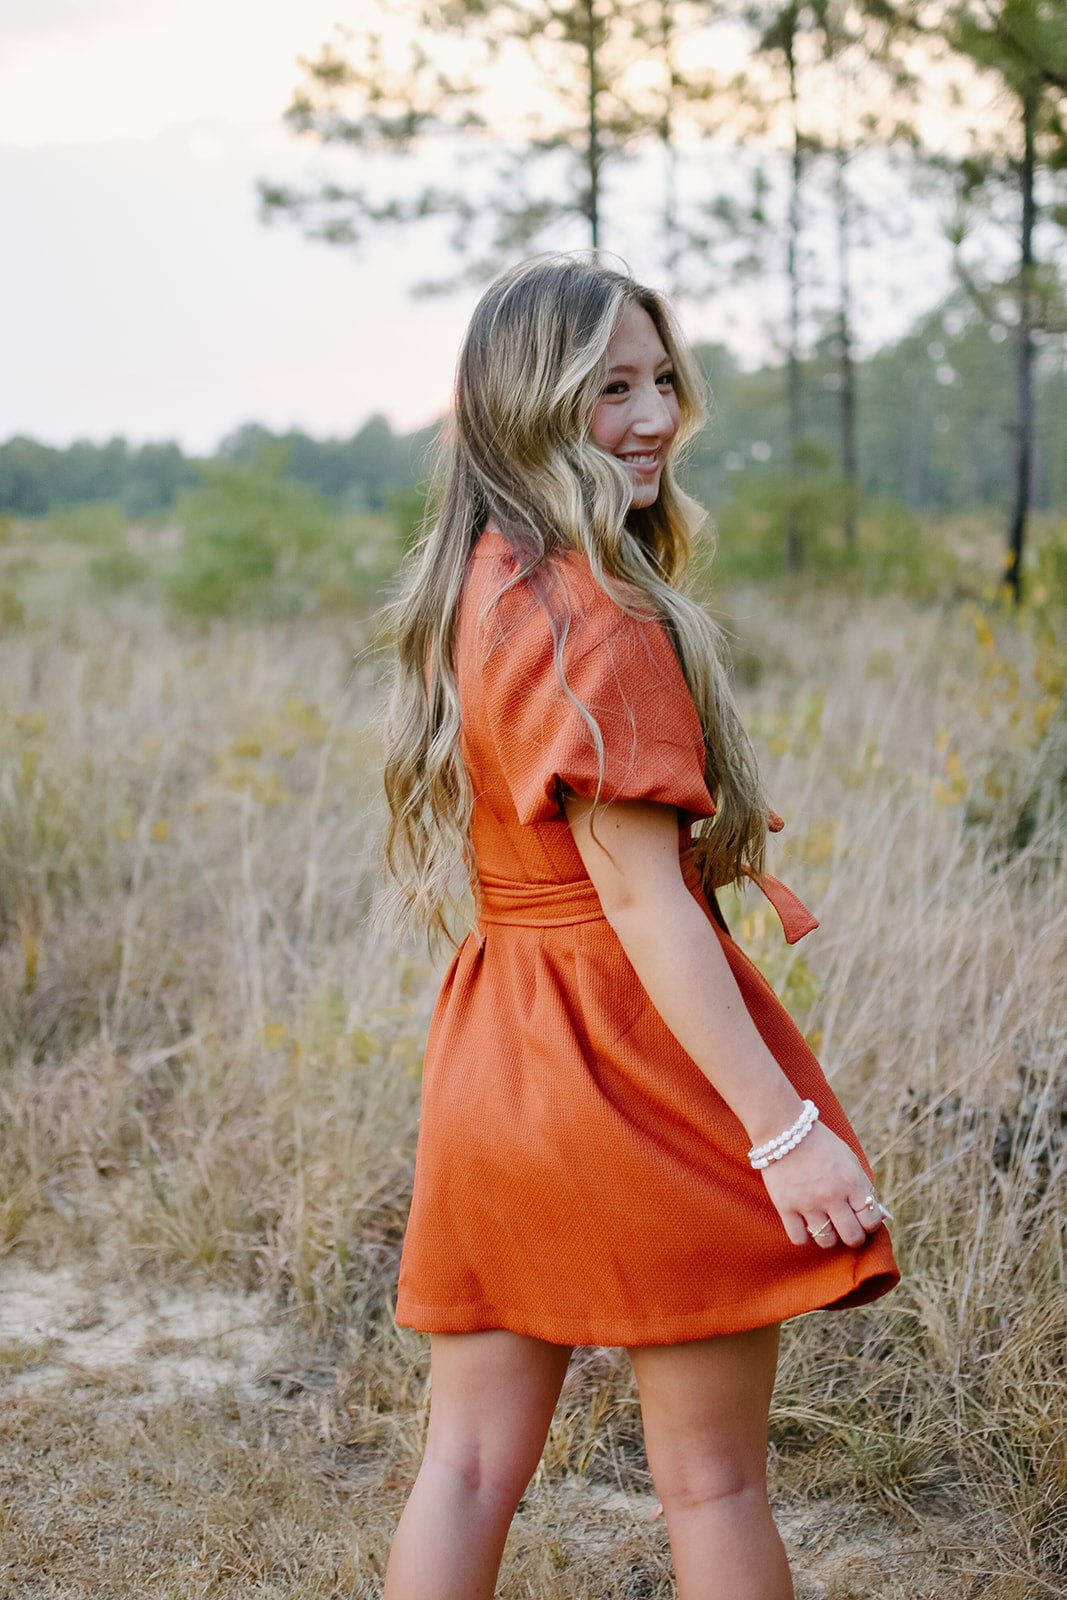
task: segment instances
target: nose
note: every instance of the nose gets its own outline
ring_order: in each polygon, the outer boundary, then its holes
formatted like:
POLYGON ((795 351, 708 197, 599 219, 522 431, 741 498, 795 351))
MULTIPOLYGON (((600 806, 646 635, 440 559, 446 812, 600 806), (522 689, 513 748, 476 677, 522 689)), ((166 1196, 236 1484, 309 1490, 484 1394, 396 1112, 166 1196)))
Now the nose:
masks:
POLYGON ((674 408, 667 394, 654 381, 641 387, 640 402, 636 409, 632 424, 632 431, 636 434, 665 440, 671 438, 677 427, 677 419, 674 408))

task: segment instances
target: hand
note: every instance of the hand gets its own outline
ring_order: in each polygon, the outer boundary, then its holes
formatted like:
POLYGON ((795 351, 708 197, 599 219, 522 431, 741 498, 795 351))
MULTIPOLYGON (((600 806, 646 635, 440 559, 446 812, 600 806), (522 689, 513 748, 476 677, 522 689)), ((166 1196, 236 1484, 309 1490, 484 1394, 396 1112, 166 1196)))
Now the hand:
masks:
POLYGON ((797 1147, 761 1171, 767 1190, 791 1242, 803 1246, 810 1238, 822 1248, 830 1248, 840 1242, 854 1249, 882 1225, 886 1213, 877 1198, 871 1181, 849 1146, 818 1121, 797 1147))

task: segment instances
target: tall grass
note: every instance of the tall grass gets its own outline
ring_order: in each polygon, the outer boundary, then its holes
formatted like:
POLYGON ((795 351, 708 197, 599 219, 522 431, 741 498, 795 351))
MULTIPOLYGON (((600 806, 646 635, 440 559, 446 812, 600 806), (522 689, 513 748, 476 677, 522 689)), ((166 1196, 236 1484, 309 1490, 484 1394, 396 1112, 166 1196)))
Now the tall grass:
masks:
MULTIPOLYGON (((358 620, 220 621, 195 631, 130 601, 9 630, 0 646, 0 1250, 267 1288, 299 1334, 307 1364, 336 1368, 336 1384, 316 1410, 317 1438, 360 1462, 361 1523, 341 1593, 372 1594, 402 1484, 414 1469, 425 1408, 424 1341, 392 1328, 390 1308, 414 1155, 421 1043, 439 972, 419 949, 393 950, 368 928, 380 826, 375 673, 358 620)), ((772 801, 789 822, 772 864, 819 912, 823 929, 792 951, 754 896, 735 901, 730 919, 817 1045, 868 1146, 892 1210, 905 1283, 875 1308, 796 1322, 786 1332, 773 1428, 776 1491, 787 1506, 831 1505, 843 1529, 858 1497, 896 1519, 902 1542, 935 1525, 958 1588, 926 1587, 931 1571, 873 1562, 855 1595, 1056 1593, 1065 1566, 1067 1301, 1063 1237, 1067 932, 1064 892, 1062 638, 1051 612, 1023 625, 965 604, 940 612, 901 600, 748 589, 731 593, 734 627, 751 671, 745 706, 765 757, 772 801)), ((617 1353, 577 1357, 500 1593, 551 1596, 666 1595, 667 1568, 657 1525, 617 1509, 647 1496, 634 1391, 617 1353)))

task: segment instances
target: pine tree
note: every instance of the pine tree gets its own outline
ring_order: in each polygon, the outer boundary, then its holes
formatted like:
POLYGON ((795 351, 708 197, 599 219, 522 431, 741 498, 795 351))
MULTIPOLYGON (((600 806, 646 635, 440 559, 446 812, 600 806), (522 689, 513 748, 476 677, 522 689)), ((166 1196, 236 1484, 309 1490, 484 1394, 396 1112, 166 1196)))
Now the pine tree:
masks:
POLYGON ((1000 91, 992 115, 985 109, 981 126, 970 129, 970 149, 955 164, 959 206, 954 232, 958 269, 974 303, 991 322, 1013 322, 1015 381, 1011 507, 1008 520, 1005 578, 1016 601, 1021 599, 1027 526, 1032 497, 1035 420, 1035 369, 1038 339, 1067 332, 1062 251, 1067 212, 1067 13, 1062 0, 947 0, 936 19, 936 32, 925 11, 912 18, 917 29, 967 62, 981 80, 994 83, 1000 91), (988 261, 990 228, 1000 222, 1014 233, 1016 267, 1004 277, 972 265, 973 246, 988 261), (1002 204, 1010 196, 1012 217, 1006 220, 1002 204))
POLYGON ((437 218, 451 223, 451 242, 466 264, 460 280, 478 282, 538 246, 585 241, 594 249, 604 243, 604 175, 641 140, 655 136, 655 121, 636 112, 616 86, 639 43, 647 0, 449 0, 434 6, 405 5, 397 16, 407 25, 401 45, 387 43, 380 32, 347 30, 304 65, 304 79, 285 115, 295 133, 327 146, 346 147, 367 167, 369 156, 416 157, 433 147, 450 153, 455 182, 423 185, 377 197, 369 181, 355 187, 328 181, 306 191, 265 181, 260 187, 264 217, 285 216, 325 242, 356 245, 382 226, 404 227, 437 218), (508 116, 489 117, 502 74, 523 83, 508 116), (538 189, 536 176, 548 167, 548 181, 538 189))

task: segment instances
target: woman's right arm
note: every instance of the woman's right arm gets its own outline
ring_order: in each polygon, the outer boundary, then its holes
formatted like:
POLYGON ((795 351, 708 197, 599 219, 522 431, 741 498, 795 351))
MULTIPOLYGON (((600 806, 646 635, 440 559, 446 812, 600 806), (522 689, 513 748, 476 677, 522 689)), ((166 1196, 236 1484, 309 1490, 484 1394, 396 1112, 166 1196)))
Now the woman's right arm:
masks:
MULTIPOLYGON (((595 812, 589 801, 568 795, 564 804, 575 842, 608 920, 658 1014, 743 1125, 753 1146, 773 1138, 795 1122, 803 1102, 768 1049, 747 1010, 716 933, 682 878, 678 850, 678 820, 675 808, 647 801, 612 802, 595 812)), ((761 1173, 790 1240, 799 1246, 829 1218, 840 1241, 857 1247, 880 1223, 864 1205, 871 1183, 850 1147, 819 1122, 795 1149, 761 1173)), ((816 1242, 829 1247, 837 1241, 829 1229, 816 1242)))

